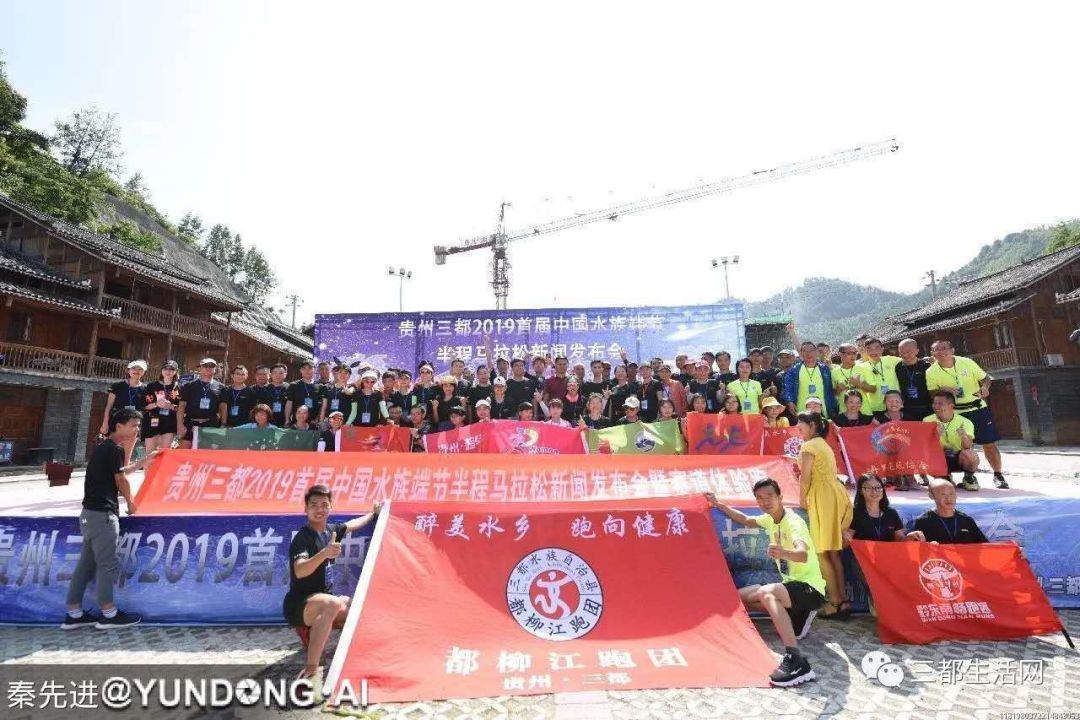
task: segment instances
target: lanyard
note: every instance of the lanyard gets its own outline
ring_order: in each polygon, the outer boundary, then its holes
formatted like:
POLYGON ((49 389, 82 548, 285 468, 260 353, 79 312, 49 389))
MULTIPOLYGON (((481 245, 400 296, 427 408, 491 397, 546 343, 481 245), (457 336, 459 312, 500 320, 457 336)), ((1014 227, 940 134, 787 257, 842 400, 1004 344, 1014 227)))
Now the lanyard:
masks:
MULTIPOLYGON (((941 422, 939 419, 939 425, 943 428, 946 442, 947 445, 950 432, 953 428, 952 425, 957 419, 955 413, 953 419, 947 422, 941 422)), ((957 439, 959 442, 959 437, 957 432, 957 439)))
POLYGON ((210 385, 210 383, 207 383, 201 380, 199 380, 203 398, 208 397, 208 388, 210 385))
POLYGON ((871 367, 874 374, 880 377, 883 377, 883 361, 879 360, 876 364, 872 361, 869 363, 871 367))
POLYGON ((954 387, 958 389, 963 389, 959 380, 958 374, 954 364, 954 367, 951 372, 950 369, 942 367, 942 370, 953 377, 955 383, 954 387))
POLYGON ((818 372, 818 368, 814 366, 813 370, 807 365, 803 364, 806 371, 809 383, 815 383, 815 376, 818 372))
POLYGON ((233 388, 230 388, 232 399, 231 406, 238 406, 238 399, 240 395, 247 388, 243 388, 239 390, 239 391, 233 388))
POLYGON ((281 386, 277 386, 271 385, 271 389, 273 396, 275 402, 280 402, 282 390, 281 386))
POLYGON ((749 381, 742 381, 740 378, 739 383, 742 390, 742 397, 745 401, 749 394, 749 390, 751 386, 749 381))
POLYGON ((948 526, 945 522, 944 518, 938 517, 939 520, 949 535, 950 539, 955 540, 957 535, 958 525, 958 518, 955 514, 953 517, 953 527, 951 531, 950 531, 948 526))
POLYGON ((845 368, 842 366, 837 366, 836 368, 843 376, 845 384, 850 384, 850 380, 854 373, 856 368, 853 365, 850 371, 845 373, 845 368))
POLYGON ((868 514, 868 517, 875 520, 875 533, 879 541, 882 537, 882 522, 884 518, 884 511, 881 511, 881 514, 876 518, 874 518, 868 514))
POLYGON ((138 407, 137 400, 141 390, 140 386, 133 387, 130 385, 128 385, 128 393, 129 401, 128 406, 133 407, 138 407))

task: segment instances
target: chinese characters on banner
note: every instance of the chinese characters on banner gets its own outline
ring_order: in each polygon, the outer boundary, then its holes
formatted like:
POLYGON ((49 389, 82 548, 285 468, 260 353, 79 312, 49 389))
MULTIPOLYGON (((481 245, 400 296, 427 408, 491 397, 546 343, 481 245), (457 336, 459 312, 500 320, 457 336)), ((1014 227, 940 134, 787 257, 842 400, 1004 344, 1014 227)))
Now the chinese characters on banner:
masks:
POLYGON ((355 687, 366 678, 371 702, 619 689, 686 687, 763 687, 776 663, 743 608, 716 539, 703 497, 606 503, 509 507, 504 504, 449 504, 435 509, 430 504, 393 503, 374 539, 370 585, 360 585, 327 678, 329 686, 345 678, 355 687))
POLYGON ((752 484, 769 476, 778 482, 787 498, 800 497, 790 461, 780 458, 758 457, 631 456, 611 455, 488 455, 405 453, 333 453, 170 450, 155 459, 138 491, 136 503, 141 513, 162 514, 296 513, 303 505, 304 492, 314 484, 326 484, 333 490, 335 512, 365 513, 375 502, 389 499, 419 502, 551 502, 663 497, 713 492, 722 498, 752 498, 752 484))
POLYGON ((937 423, 902 421, 879 425, 836 429, 855 477, 870 472, 883 477, 920 474, 942 476, 947 473, 947 466, 943 450, 939 440, 937 423))
POLYGON ((317 360, 331 360, 336 357, 349 362, 368 362, 380 371, 392 367, 414 370, 422 360, 433 361, 439 370, 447 368, 455 357, 472 366, 490 362, 484 340, 488 336, 495 357, 565 356, 573 363, 588 365, 591 359, 618 361, 623 351, 636 360, 657 356, 671 361, 679 352, 694 355, 724 348, 738 358, 745 353, 743 305, 735 302, 714 305, 637 308, 528 309, 499 311, 316 315, 315 343, 317 360))
POLYGON ((1062 625, 1017 545, 1008 543, 934 545, 923 543, 853 541, 852 546, 877 607, 879 637, 883 643, 923 644, 943 640, 1004 640, 1061 631, 1062 625))

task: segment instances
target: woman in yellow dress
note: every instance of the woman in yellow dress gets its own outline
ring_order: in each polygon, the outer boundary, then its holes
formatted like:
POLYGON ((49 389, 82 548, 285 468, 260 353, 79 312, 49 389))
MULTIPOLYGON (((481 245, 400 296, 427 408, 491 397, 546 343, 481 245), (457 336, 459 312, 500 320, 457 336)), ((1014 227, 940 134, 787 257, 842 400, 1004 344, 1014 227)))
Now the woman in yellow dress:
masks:
POLYGON ((798 415, 798 428, 803 440, 800 452, 801 503, 808 513, 810 534, 827 587, 828 603, 820 617, 835 617, 845 620, 850 614, 850 605, 845 598, 845 582, 841 554, 843 546, 843 531, 850 527, 853 513, 852 504, 845 487, 839 480, 835 455, 825 440, 828 430, 828 422, 817 412, 808 412, 798 415))

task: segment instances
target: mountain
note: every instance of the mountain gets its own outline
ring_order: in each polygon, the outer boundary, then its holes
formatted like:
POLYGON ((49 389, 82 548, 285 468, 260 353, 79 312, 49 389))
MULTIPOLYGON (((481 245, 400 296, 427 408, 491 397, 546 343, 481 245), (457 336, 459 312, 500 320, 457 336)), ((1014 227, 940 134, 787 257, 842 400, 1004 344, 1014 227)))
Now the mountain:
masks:
MULTIPOLYGON (((797 338, 828 342, 834 347, 843 342, 850 342, 859 334, 888 316, 919 307, 932 297, 931 288, 926 287, 915 293, 895 293, 838 279, 817 277, 808 279, 798 286, 786 289, 762 301, 746 303, 746 315, 749 323, 757 317, 780 315, 793 318, 797 338)), ((960 268, 938 280, 939 290, 953 283, 990 274, 1044 254, 1053 228, 1039 227, 1008 234, 984 246, 973 259, 960 268)), ((1073 228, 1080 228, 1080 219, 1066 224, 1073 228)))

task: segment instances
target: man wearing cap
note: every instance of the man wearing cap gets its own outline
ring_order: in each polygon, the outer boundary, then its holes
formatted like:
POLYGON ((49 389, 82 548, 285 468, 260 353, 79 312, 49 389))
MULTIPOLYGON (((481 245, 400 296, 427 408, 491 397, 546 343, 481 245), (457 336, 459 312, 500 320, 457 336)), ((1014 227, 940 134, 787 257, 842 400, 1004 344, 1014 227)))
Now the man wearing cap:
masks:
POLYGON ((622 405, 623 409, 623 416, 616 421, 616 424, 631 424, 637 422, 641 419, 639 416, 640 402, 637 396, 631 395, 625 399, 622 405))
POLYGON ((491 422, 491 402, 488 398, 483 398, 478 400, 473 407, 474 422, 491 422))
POLYGON ((300 366, 301 380, 290 384, 287 393, 287 399, 285 413, 289 423, 295 423, 295 409, 301 405, 308 407, 310 420, 314 422, 322 422, 325 418, 326 411, 323 387, 314 383, 314 367, 310 361, 305 361, 300 366))
POLYGON ((222 392, 219 404, 219 426, 233 428, 250 422, 251 413, 256 403, 255 389, 246 385, 248 374, 246 367, 242 365, 235 365, 231 373, 231 385, 222 392))
POLYGON ((800 346, 801 359, 784 373, 784 397, 789 413, 796 416, 806 410, 806 402, 809 397, 823 397, 825 404, 824 417, 834 416, 839 411, 832 389, 832 378, 829 366, 818 361, 816 344, 809 340, 803 342, 800 346))
POLYGON ((703 358, 693 365, 694 377, 687 385, 687 392, 688 398, 700 393, 706 400, 706 413, 715 413, 719 412, 720 401, 719 396, 722 390, 721 384, 716 380, 709 377, 709 362, 703 358))
MULTIPOLYGON (((109 422, 113 413, 122 408, 129 408, 141 412, 144 405, 146 386, 141 380, 148 366, 145 360, 138 359, 131 362, 127 365, 127 380, 118 381, 109 387, 102 424, 99 430, 99 436, 105 436, 109 434, 109 422)), ((138 439, 137 434, 135 438, 125 438, 125 464, 130 464, 133 451, 138 439)))
POLYGON ((337 432, 343 427, 345 418, 343 412, 339 410, 334 410, 329 413, 328 420, 329 428, 321 433, 320 437, 324 444, 324 452, 334 452, 336 449, 336 444, 337 432))
POLYGON ((181 448, 192 448, 195 427, 217 427, 219 408, 224 391, 224 386, 214 378, 217 368, 217 362, 212 358, 205 358, 200 362, 199 377, 182 387, 177 415, 178 432, 183 432, 181 448))
POLYGON ((287 366, 282 363, 275 363, 270 368, 270 382, 266 385, 261 387, 257 385, 255 389, 257 404, 264 404, 272 409, 271 424, 280 427, 286 427, 288 419, 285 412, 288 395, 289 383, 285 382, 288 371, 287 366))
POLYGON ((494 420, 513 419, 516 415, 516 410, 517 406, 511 401, 507 393, 507 381, 505 377, 500 376, 495 378, 493 385, 493 393, 490 399, 490 418, 494 420))
POLYGON ((142 434, 147 454, 151 453, 156 448, 169 449, 177 432, 176 411, 179 400, 180 386, 177 378, 179 366, 175 361, 169 360, 162 364, 160 379, 147 385, 144 406, 140 408, 143 414, 142 427, 142 434))
POLYGON ((349 418, 352 411, 355 388, 348 382, 351 375, 351 369, 343 363, 339 363, 333 368, 334 382, 328 386, 324 386, 323 393, 328 413, 341 412, 344 421, 349 418))

